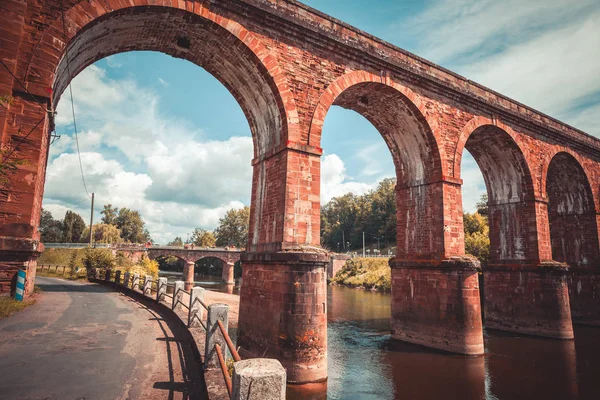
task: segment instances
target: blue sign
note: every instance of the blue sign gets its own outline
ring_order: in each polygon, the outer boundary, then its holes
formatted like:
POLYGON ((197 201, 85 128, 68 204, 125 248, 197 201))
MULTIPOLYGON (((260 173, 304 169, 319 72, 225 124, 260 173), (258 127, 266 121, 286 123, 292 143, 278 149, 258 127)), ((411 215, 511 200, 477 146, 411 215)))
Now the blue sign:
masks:
POLYGON ((19 270, 17 274, 17 279, 16 288, 15 299, 18 301, 23 301, 23 298, 25 290, 26 272, 23 270, 19 270))

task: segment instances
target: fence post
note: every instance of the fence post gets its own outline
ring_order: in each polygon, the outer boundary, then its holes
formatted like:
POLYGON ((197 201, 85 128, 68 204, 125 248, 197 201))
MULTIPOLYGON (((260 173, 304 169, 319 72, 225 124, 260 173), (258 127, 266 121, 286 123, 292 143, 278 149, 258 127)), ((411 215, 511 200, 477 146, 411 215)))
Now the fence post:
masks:
POLYGON ((200 301, 204 301, 204 289, 201 287, 193 287, 190 291, 190 297, 188 319, 188 327, 194 327, 201 326, 200 320, 201 322, 203 315, 203 307, 200 301))
POLYGON ((62 276, 63 275, 64 277, 65 274, 66 266, 63 266, 62 276))
POLYGON ((174 311, 178 303, 182 300, 183 296, 184 282, 182 281, 177 281, 174 283, 173 300, 172 304, 172 308, 174 311))
POLYGON ((100 280, 101 276, 101 272, 100 269, 95 269, 95 278, 96 280, 100 280))
POLYGON ((145 296, 147 292, 150 292, 150 296, 151 294, 151 278, 153 278, 149 275, 146 275, 145 278, 143 286, 143 293, 145 296))
POLYGON ((107 268, 106 270, 105 277, 105 281, 110 281, 111 273, 112 273, 111 269, 107 268))
POLYGON ((286 371, 278 360, 256 358, 239 361, 234 364, 231 400, 285 400, 286 388, 286 371))
POLYGON ((132 290, 139 286, 139 274, 135 273, 133 276, 132 290))
POLYGON ((115 282, 116 284, 120 284, 121 272, 120 270, 117 270, 115 276, 115 282))
POLYGON ((228 330, 228 304, 215 303, 208 306, 208 310, 206 331, 205 354, 205 368, 214 368, 219 367, 219 363, 215 348, 215 344, 219 344, 223 350, 224 354, 223 353, 224 358, 227 358, 227 345, 217 323, 218 319, 222 322, 226 331, 228 330))
POLYGON ((165 296, 167 288, 167 278, 160 278, 158 279, 157 288, 157 302, 159 302, 165 298, 165 296))
POLYGON ((131 272, 125 272, 124 276, 123 287, 124 285, 127 289, 129 287, 130 273, 131 272))

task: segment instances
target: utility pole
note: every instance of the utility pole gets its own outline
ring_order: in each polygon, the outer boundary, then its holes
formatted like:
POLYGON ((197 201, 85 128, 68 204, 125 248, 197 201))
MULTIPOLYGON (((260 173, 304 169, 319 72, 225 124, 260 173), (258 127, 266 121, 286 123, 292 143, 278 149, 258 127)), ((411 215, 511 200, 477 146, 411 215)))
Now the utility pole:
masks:
POLYGON ((89 247, 92 247, 93 229, 93 223, 94 203, 94 193, 92 193, 91 200, 91 206, 90 225, 89 243, 89 247))
POLYGON ((365 256, 365 234, 364 230, 362 234, 363 242, 363 259, 365 256))

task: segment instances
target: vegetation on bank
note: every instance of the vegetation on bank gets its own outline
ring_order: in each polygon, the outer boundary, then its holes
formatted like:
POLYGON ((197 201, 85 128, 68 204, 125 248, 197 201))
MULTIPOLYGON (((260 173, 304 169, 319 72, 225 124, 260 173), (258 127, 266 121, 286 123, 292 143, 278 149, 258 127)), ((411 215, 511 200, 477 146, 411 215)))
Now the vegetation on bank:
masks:
POLYGON ((35 299, 30 299, 23 301, 18 301, 11 297, 7 296, 0 296, 0 319, 8 317, 16 312, 20 311, 26 308, 35 303, 35 299))
POLYGON ((388 263, 389 258, 361 258, 357 257, 347 261, 343 268, 333 278, 330 283, 346 286, 374 290, 387 291, 391 290, 391 270, 388 263))
POLYGON ((58 272, 50 271, 39 271, 40 276, 63 277, 62 271, 62 267, 66 267, 65 277, 70 278, 77 279, 85 276, 85 271, 89 269, 96 269, 105 270, 108 268, 125 272, 137 273, 141 276, 150 275, 154 278, 158 277, 159 264, 155 261, 151 260, 145 257, 136 264, 122 252, 117 252, 116 257, 110 249, 102 248, 68 249, 55 248, 45 250, 38 260, 38 265, 46 265, 59 266, 58 272))

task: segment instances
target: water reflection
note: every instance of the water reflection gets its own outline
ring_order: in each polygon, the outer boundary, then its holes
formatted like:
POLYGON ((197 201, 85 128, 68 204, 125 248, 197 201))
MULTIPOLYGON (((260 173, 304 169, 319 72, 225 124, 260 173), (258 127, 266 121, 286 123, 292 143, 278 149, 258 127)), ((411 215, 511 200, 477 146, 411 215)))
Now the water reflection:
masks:
POLYGON ((288 399, 462 399, 600 399, 600 329, 575 327, 576 341, 564 341, 488 332, 484 334, 486 354, 481 357, 465 357, 442 353, 392 340, 389 335, 390 295, 331 286, 328 290, 328 352, 329 378, 327 383, 288 387, 288 399))

